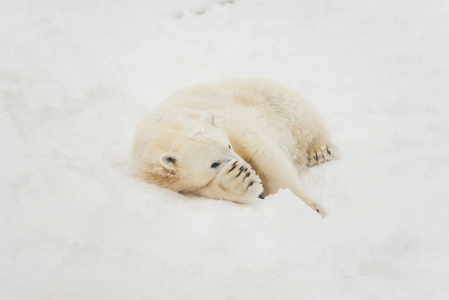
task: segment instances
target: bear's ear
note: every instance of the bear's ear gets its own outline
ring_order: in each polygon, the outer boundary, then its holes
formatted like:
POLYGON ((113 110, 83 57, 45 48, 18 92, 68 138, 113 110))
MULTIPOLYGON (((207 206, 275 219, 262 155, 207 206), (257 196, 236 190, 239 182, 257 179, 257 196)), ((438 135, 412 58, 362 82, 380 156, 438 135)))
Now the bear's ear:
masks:
POLYGON ((213 126, 215 126, 215 113, 211 108, 208 112, 208 117, 207 119, 208 123, 212 125, 213 126))
POLYGON ((171 170, 175 170, 176 168, 177 163, 177 159, 175 154, 170 152, 167 152, 160 155, 160 162, 166 169, 171 170))

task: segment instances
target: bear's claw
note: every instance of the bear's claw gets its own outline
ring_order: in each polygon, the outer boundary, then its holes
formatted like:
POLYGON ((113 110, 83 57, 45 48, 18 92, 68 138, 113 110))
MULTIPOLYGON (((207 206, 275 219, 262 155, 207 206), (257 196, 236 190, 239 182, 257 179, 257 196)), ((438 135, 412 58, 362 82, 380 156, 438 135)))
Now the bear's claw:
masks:
POLYGON ((327 161, 334 159, 338 157, 335 147, 331 145, 321 145, 312 148, 308 150, 308 166, 310 167, 321 164, 327 161))
POLYGON ((249 198, 255 197, 264 190, 261 185, 261 180, 252 168, 245 162, 240 160, 226 166, 224 166, 223 171, 218 174, 216 179, 220 184, 222 190, 235 196, 239 196, 244 198, 248 197, 249 198))

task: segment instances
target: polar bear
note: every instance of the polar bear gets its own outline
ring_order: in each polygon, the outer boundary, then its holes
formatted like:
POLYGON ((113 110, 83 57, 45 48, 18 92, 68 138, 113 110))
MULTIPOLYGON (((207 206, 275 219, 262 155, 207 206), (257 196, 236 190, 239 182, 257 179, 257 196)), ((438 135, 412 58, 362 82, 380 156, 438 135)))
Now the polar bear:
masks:
POLYGON ((271 81, 258 79, 241 79, 215 83, 208 83, 186 88, 176 93, 157 107, 139 123, 135 137, 133 152, 133 163, 138 175, 145 180, 181 193, 242 203, 250 203, 259 196, 263 197, 275 193, 282 188, 288 188, 308 205, 321 215, 325 215, 324 210, 308 196, 300 183, 298 172, 305 169, 335 158, 336 153, 324 124, 310 104, 303 100, 293 91, 282 85, 271 81))

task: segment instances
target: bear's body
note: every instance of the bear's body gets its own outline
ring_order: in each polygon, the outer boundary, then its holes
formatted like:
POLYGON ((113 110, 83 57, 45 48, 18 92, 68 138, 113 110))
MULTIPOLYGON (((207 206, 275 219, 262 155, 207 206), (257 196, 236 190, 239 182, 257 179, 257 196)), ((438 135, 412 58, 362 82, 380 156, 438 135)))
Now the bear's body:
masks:
POLYGON ((203 84, 181 90, 162 103, 141 121, 137 131, 133 154, 134 164, 139 175, 147 181, 183 193, 189 193, 209 198, 229 200, 244 203, 249 202, 261 193, 265 196, 276 192, 281 188, 288 188, 310 206, 322 214, 323 210, 307 196, 300 186, 298 172, 307 167, 324 162, 334 157, 334 153, 326 128, 310 104, 300 99, 294 92, 279 84, 265 80, 233 80, 219 83, 203 84))

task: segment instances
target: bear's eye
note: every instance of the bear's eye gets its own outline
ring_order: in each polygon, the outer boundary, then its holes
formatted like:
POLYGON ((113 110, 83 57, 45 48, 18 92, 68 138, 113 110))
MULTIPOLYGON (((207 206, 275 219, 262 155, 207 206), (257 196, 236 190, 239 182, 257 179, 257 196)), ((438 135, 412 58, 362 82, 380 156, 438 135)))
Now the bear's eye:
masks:
POLYGON ((231 149, 231 147, 232 146, 228 145, 228 148, 231 149))
POLYGON ((211 167, 212 168, 216 168, 221 164, 218 162, 216 162, 212 164, 211 167))

